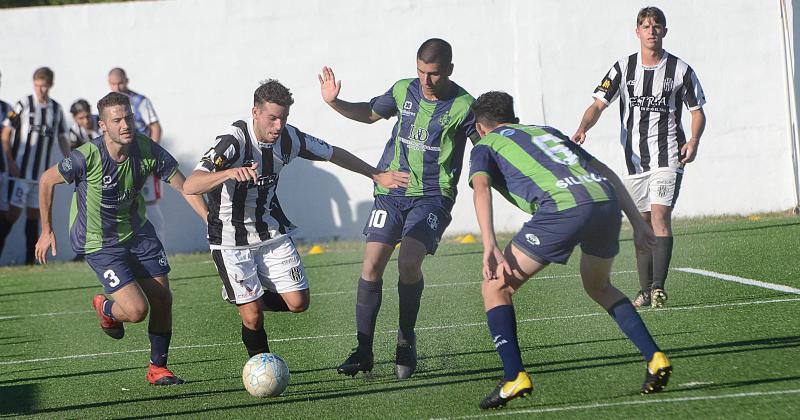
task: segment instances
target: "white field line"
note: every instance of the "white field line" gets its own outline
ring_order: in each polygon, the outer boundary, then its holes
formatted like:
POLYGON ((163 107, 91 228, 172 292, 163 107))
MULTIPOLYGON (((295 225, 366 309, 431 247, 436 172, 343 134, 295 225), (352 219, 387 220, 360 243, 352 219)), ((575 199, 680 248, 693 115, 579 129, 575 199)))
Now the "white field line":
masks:
MULTIPOLYGON (((681 311, 698 310, 725 307, 732 307, 800 301, 800 297, 792 298, 765 300, 684 307, 671 307, 645 310, 641 312, 660 314, 672 311, 681 311)), ((77 359, 113 355, 144 352, 150 352, 149 348, 134 350, 73 355, 31 359, 19 360, 0 361, 0 366, 49 361, 77 359)), ((525 323, 545 321, 575 319, 608 315, 605 311, 593 313, 522 319, 517 323, 525 323)), ((269 340, 273 342, 306 341, 317 340, 332 338, 352 337, 355 333, 345 333, 314 336, 279 338, 269 340)), ((416 330, 441 330, 480 326, 484 326, 486 322, 469 323, 422 327, 417 327, 416 330)), ((240 341, 235 342, 170 346, 171 350, 182 349, 189 349, 239 345, 240 341)), ((397 330, 382 331, 383 334, 396 334, 397 330)))
POLYGON ((599 403, 580 405, 549 407, 536 408, 519 410, 498 411, 476 415, 471 415, 452 418, 455 419, 480 418, 488 417, 543 413, 583 410, 636 405, 675 403, 729 399, 799 394, 800 389, 791 389, 789 390, 750 392, 704 396, 671 398, 634 400, 609 403, 599 403))
MULTIPOLYGON (((56 312, 32 314, 27 314, 0 316, 0 320, 6 320, 24 318, 68 315, 86 313, 93 313, 93 310, 76 311, 56 312)), ((451 287, 455 286, 472 285, 480 284, 480 281, 471 281, 467 282, 440 283, 426 284, 425 288, 451 287)), ((340 295, 347 294, 355 294, 355 289, 351 290, 345 291, 321 292, 312 292, 312 297, 340 295)), ((580 274, 569 274, 567 275, 537 276, 532 280, 550 279, 571 278, 580 277, 580 274)), ((611 272, 612 275, 634 273, 637 271, 631 270, 611 272)), ((383 289, 387 291, 397 290, 397 287, 383 289)), ((195 308, 197 305, 193 305, 195 308)))
POLYGON ((674 270, 705 276, 727 281, 748 285, 755 286, 787 293, 800 294, 800 289, 795 288, 788 286, 739 277, 737 276, 720 273, 699 269, 686 267, 682 268, 674 268, 674 270))

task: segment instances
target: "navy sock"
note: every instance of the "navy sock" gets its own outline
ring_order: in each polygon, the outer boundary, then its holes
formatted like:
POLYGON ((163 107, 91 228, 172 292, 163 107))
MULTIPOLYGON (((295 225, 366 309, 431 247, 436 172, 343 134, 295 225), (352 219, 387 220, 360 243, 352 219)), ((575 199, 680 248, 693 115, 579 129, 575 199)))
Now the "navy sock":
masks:
POLYGON ((672 254, 673 244, 673 237, 656 237, 655 247, 653 249, 653 288, 658 288, 663 289, 667 275, 672 254))
POLYGON ((103 303, 102 310, 103 314, 104 314, 109 317, 113 320, 116 320, 113 314, 112 309, 112 305, 115 303, 111 300, 107 300, 103 303))
POLYGON ((638 313, 631 303, 629 299, 623 298, 608 309, 608 313, 616 322, 625 335, 631 340, 648 362, 652 359, 654 353, 660 351, 643 322, 638 313))
POLYGON ((424 287, 424 279, 420 278, 418 282, 411 284, 405 284, 398 281, 399 309, 399 319, 398 342, 402 342, 414 343, 415 337, 414 327, 415 327, 419 311, 421 298, 424 287))
POLYGON ((159 367, 163 367, 167 365, 168 353, 171 337, 171 332, 159 333, 149 332, 149 338, 151 345, 151 350, 150 363, 159 367))
POLYGON ((279 293, 269 291, 265 291, 261 299, 265 306, 268 311, 277 312, 285 312, 289 311, 288 306, 279 293))
POLYGON ((510 381, 516 379, 519 373, 524 370, 521 358, 521 353, 517 339, 517 332, 516 319, 513 305, 502 305, 491 309, 486 312, 488 327, 497 352, 501 359, 504 369, 504 381, 510 381))
POLYGON ((372 352, 375 327, 377 316, 380 309, 382 298, 382 289, 383 281, 382 279, 372 282, 360 278, 358 284, 356 310, 356 321, 358 341, 358 347, 365 351, 372 352))
POLYGON ((38 240, 39 232, 39 221, 34 219, 27 219, 25 224, 26 246, 26 264, 31 265, 35 264, 35 246, 38 240))
POLYGON ((257 330, 252 330, 248 328, 242 323, 242 331, 241 329, 242 340, 247 350, 250 357, 254 356, 261 353, 269 353, 268 339, 264 328, 263 327, 257 330))

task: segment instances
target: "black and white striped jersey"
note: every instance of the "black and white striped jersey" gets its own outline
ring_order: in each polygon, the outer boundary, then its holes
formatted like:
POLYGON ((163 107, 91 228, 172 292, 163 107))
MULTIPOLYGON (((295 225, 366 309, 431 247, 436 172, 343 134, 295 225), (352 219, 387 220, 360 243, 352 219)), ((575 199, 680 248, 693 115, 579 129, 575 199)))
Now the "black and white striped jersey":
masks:
POLYGON ((258 182, 244 183, 229 179, 207 194, 208 208, 208 238, 211 249, 238 249, 255 247, 285 235, 291 234, 295 227, 286 216, 280 205, 276 191, 281 170, 297 157, 312 160, 329 160, 333 152, 332 146, 322 140, 304 133, 292 126, 287 124, 278 139, 273 143, 265 143, 257 141, 252 127, 253 119, 235 121, 222 135, 216 138, 214 146, 206 152, 195 169, 208 172, 220 171, 235 167, 248 166, 257 161, 258 182))
POLYGON ((664 169, 682 171, 680 164, 680 150, 687 140, 681 124, 681 116, 684 103, 690 111, 701 108, 706 102, 703 90, 694 71, 681 59, 665 51, 661 60, 655 67, 642 66, 638 52, 621 59, 613 65, 594 92, 593 96, 608 105, 620 96, 621 141, 624 151, 628 175, 633 177, 655 170, 664 169))
POLYGON ((99 116, 93 114, 89 115, 90 129, 88 130, 80 126, 77 122, 73 122, 69 130, 68 137, 71 149, 74 149, 104 134, 99 125, 99 116))
POLYGON ((16 103, 11 113, 4 123, 11 127, 13 132, 11 144, 12 155, 21 173, 19 178, 29 180, 37 180, 40 175, 51 166, 51 158, 53 147, 59 140, 59 136, 66 135, 67 131, 66 123, 61 106, 55 101, 50 99, 44 104, 37 102, 33 95, 29 95, 16 103))
MULTIPOLYGON (((11 105, 4 101, 0 100, 0 127, 8 124, 7 119, 16 116, 11 105)), ((5 153, 0 153, 0 174, 7 172, 5 157, 5 153)))

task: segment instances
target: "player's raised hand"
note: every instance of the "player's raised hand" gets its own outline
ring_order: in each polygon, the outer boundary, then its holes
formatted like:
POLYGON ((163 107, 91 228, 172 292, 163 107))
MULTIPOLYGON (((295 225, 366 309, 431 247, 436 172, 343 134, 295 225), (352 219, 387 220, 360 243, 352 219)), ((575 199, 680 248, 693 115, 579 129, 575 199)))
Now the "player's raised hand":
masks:
POLYGON ((227 170, 228 174, 228 179, 234 179, 239 182, 247 182, 251 181, 256 182, 258 181, 258 174, 256 170, 258 166, 258 162, 254 162, 251 166, 236 167, 227 170))
POLYGON ((576 131, 576 132, 571 138, 572 141, 577 144, 583 144, 586 138, 586 133, 583 131, 578 130, 580 131, 576 131))
POLYGON ((326 103, 333 103, 337 98, 341 88, 341 81, 336 81, 335 76, 332 69, 326 66, 322 68, 321 74, 317 74, 319 79, 322 97, 326 103))
POLYGON ((54 234, 51 230, 50 232, 42 232, 39 238, 35 247, 35 256, 37 261, 41 264, 46 264, 46 256, 48 249, 51 249, 51 253, 54 258, 57 254, 56 247, 56 239, 54 234))
POLYGON ((690 163, 694 161, 696 157, 698 146, 699 148, 699 142, 695 139, 690 139, 681 149, 680 154, 683 158, 679 161, 683 164, 690 163))
POLYGON ((377 174, 373 177, 374 181, 379 185, 385 188, 406 188, 410 179, 410 174, 405 172, 393 171, 388 171, 377 174))

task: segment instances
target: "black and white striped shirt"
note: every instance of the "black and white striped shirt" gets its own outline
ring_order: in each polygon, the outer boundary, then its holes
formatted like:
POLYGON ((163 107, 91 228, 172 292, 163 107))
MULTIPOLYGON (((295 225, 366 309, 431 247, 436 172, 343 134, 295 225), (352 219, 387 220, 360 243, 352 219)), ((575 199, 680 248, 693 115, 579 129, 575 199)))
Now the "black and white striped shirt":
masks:
MULTIPOLYGON (((0 100, 0 126, 4 126, 10 124, 7 119, 15 117, 12 106, 4 101, 0 100)), ((5 153, 0 153, 0 174, 7 172, 5 157, 5 153)))
POLYGON ((66 134, 67 130, 64 116, 61 106, 55 101, 50 99, 44 104, 38 102, 32 94, 17 102, 10 116, 6 120, 5 124, 9 125, 13 131, 11 146, 12 154, 21 173, 20 179, 35 181, 47 169, 51 166, 51 157, 54 145, 59 141, 59 137, 66 134))
POLYGON ((593 96, 608 105, 620 96, 621 140, 624 151, 628 175, 633 177, 640 176, 654 170, 674 170, 682 173, 680 165, 680 150, 687 140, 681 124, 681 115, 684 103, 690 111, 700 109, 706 102, 704 93, 696 75, 692 68, 679 58, 664 51, 661 61, 655 67, 642 66, 638 52, 621 59, 613 65, 594 92, 593 96))
POLYGON ((280 171, 296 157, 312 160, 330 160, 334 149, 322 140, 306 134, 287 124, 278 139, 273 143, 264 143, 257 141, 252 126, 252 118, 234 122, 225 133, 217 137, 214 145, 202 158, 195 170, 212 172, 250 165, 257 161, 258 182, 241 183, 234 180, 228 180, 207 194, 208 208, 208 238, 211 249, 239 249, 255 247, 283 236, 291 234, 295 227, 288 219, 281 208, 276 192, 280 171))

